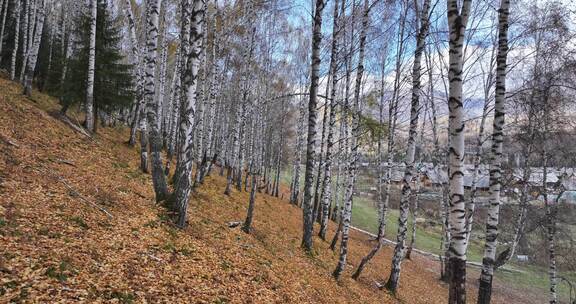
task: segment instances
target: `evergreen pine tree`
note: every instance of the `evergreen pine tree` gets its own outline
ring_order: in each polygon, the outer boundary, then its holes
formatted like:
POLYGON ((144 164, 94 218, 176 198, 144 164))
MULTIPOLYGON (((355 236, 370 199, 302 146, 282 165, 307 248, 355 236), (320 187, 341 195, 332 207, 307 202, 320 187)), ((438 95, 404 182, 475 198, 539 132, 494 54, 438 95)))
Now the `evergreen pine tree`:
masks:
MULTIPOLYGON (((95 122, 100 111, 111 113, 126 107, 130 107, 133 101, 133 90, 132 65, 128 64, 121 52, 120 44, 122 39, 119 23, 111 14, 106 0, 98 0, 97 9, 96 46, 94 92, 95 122)), ((81 15, 77 21, 76 31, 75 52, 69 64, 69 69, 62 89, 61 100, 64 114, 70 106, 84 101, 87 82, 87 70, 88 64, 90 19, 88 15, 81 15)))
POLYGON ((59 37, 51 37, 50 33, 57 30, 52 23, 46 24, 41 42, 38 56, 39 56, 35 77, 40 91, 44 92, 52 96, 57 97, 61 97, 61 82, 62 68, 64 61, 64 55, 62 51, 62 46, 63 40, 59 37))

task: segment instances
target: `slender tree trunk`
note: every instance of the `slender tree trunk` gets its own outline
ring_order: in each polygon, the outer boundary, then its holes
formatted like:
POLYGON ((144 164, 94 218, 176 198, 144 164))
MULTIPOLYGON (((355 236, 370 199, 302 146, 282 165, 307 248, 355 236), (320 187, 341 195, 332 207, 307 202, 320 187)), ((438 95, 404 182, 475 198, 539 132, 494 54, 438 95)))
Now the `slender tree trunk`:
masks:
POLYGON ((26 52, 23 58, 23 63, 21 69, 19 78, 21 83, 24 84, 24 78, 28 64, 29 58, 30 60, 31 51, 34 40, 38 10, 38 2, 42 0, 30 0, 29 2, 30 6, 29 11, 29 17, 27 31, 27 39, 26 52))
MULTIPOLYGON (((232 149, 233 157, 232 164, 234 173, 232 179, 228 181, 225 192, 225 193, 229 194, 230 187, 228 183, 232 183, 236 180, 236 187, 238 191, 241 191, 241 187, 243 172, 243 141, 245 121, 249 92, 249 87, 248 78, 249 68, 248 66, 251 61, 254 45, 255 33, 255 28, 251 26, 251 35, 249 40, 244 36, 243 51, 243 64, 241 75, 241 102, 236 111, 235 122, 233 132, 233 144, 232 149)), ((250 20, 249 23, 252 24, 251 20, 253 15, 252 8, 252 1, 247 1, 245 8, 245 16, 250 20)))
MULTIPOLYGON (((378 174, 377 188, 378 194, 378 228, 377 239, 382 240, 385 234, 387 209, 388 209, 387 201, 384 200, 384 176, 383 172, 385 167, 383 153, 383 137, 381 134, 378 139, 377 148, 378 174)), ((382 58, 382 73, 380 85, 379 124, 384 127, 384 106, 385 88, 386 62, 388 53, 386 44, 386 50, 382 58)), ((390 109, 390 122, 395 120, 396 115, 394 114, 394 110, 392 106, 390 109)), ((389 139, 393 141, 393 134, 389 134, 389 139)), ((389 147, 393 146, 389 143, 389 147)), ((394 128, 388 128, 391 130, 394 128)), ((389 153, 390 156, 393 153, 389 153)))
POLYGON ((24 12, 22 27, 22 55, 20 71, 18 80, 22 83, 23 79, 24 70, 26 65, 28 49, 29 41, 28 43, 32 12, 31 7, 31 2, 35 0, 22 0, 24 5, 23 6, 23 14, 24 12))
POLYGON ((397 53, 395 67, 395 75, 393 91, 393 95, 389 105, 389 110, 387 148, 387 157, 386 161, 387 165, 385 179, 385 193, 379 217, 379 227, 377 239, 380 239, 384 237, 386 222, 386 216, 391 194, 391 189, 392 167, 395 143, 395 133, 397 125, 398 109, 402 71, 402 58, 401 54, 404 52, 405 28, 408 10, 408 5, 405 5, 403 13, 400 17, 400 29, 397 41, 397 53))
MULTIPOLYGON (((339 126, 337 144, 338 142, 337 151, 334 155, 334 159, 337 163, 337 169, 336 178, 334 181, 334 197, 333 199, 334 203, 330 215, 330 219, 336 223, 340 223, 341 210, 340 197, 341 193, 342 175, 343 164, 345 155, 344 147, 344 143, 343 143, 345 135, 344 136, 345 118, 345 105, 340 105, 339 109, 341 116, 339 126)), ((345 4, 345 0, 341 3, 344 5, 345 4)), ((344 16, 344 13, 341 15, 344 16)))
MULTIPOLYGON (((341 153, 340 162, 344 167, 344 175, 339 186, 342 190, 342 194, 341 201, 336 203, 339 206, 337 210, 337 220, 339 224, 331 243, 330 248, 334 251, 344 225, 343 221, 346 196, 346 191, 348 184, 348 163, 350 159, 350 144, 351 136, 349 128, 350 106, 349 100, 350 96, 351 76, 352 67, 351 66, 351 59, 353 52, 354 40, 355 10, 356 6, 352 4, 352 10, 350 24, 351 28, 349 49, 345 51, 346 39, 348 36, 346 30, 346 17, 342 19, 343 23, 342 27, 343 33, 343 49, 345 72, 344 101, 341 111, 342 115, 341 120, 341 126, 340 143, 341 147, 340 152, 341 153)), ((344 0, 341 7, 341 15, 345 17, 346 4, 346 0, 344 0)))
POLYGON ((304 127, 305 123, 306 110, 304 101, 301 99, 300 104, 297 137, 296 152, 295 150, 296 155, 293 166, 293 179, 291 192, 290 203, 296 205, 297 205, 299 200, 300 194, 300 170, 302 159, 302 154, 305 131, 304 127))
POLYGON ((411 259, 411 254, 415 244, 417 232, 417 226, 418 213, 419 203, 420 181, 420 176, 417 172, 415 182, 416 186, 415 190, 412 194, 411 198, 413 202, 412 219, 411 235, 410 242, 407 248, 406 255, 406 259, 411 259))
POLYGON ((336 96, 336 89, 338 82, 338 45, 339 31, 340 33, 338 18, 339 20, 339 9, 338 5, 340 0, 336 0, 334 4, 333 19, 332 47, 331 54, 330 67, 332 78, 332 82, 330 94, 330 100, 326 100, 329 102, 330 112, 328 124, 327 147, 326 146, 325 167, 321 204, 322 215, 320 223, 320 227, 319 236, 322 240, 326 240, 326 235, 329 217, 329 212, 331 204, 331 191, 332 175, 331 171, 332 167, 332 151, 334 143, 334 129, 336 121, 336 109, 337 109, 335 100, 336 96))
POLYGON ((157 203, 164 200, 168 197, 168 191, 166 179, 164 174, 162 157, 161 153, 162 149, 162 137, 159 128, 159 108, 160 106, 155 98, 155 74, 157 51, 159 11, 161 4, 161 0, 151 0, 146 3, 148 7, 147 28, 147 54, 145 60, 146 64, 145 75, 144 98, 146 106, 146 113, 152 162, 152 176, 157 203))
POLYGON ((480 278, 480 282, 478 300, 478 304, 488 304, 491 300, 494 265, 496 258, 500 200, 501 183, 501 170, 504 120, 505 116, 507 55, 508 51, 508 23, 510 0, 501 0, 499 15, 499 32, 496 75, 495 104, 495 108, 493 126, 490 173, 490 205, 486 225, 486 238, 482 270, 480 278))
POLYGON ((14 12, 15 23, 14 36, 14 46, 12 52, 10 72, 10 78, 13 82, 15 80, 16 66, 16 62, 18 51, 19 45, 20 27, 20 23, 22 8, 21 1, 16 1, 16 6, 14 12))
MULTIPOLYGON (((383 246, 386 223, 386 216, 389 202, 391 187, 392 162, 395 130, 397 115, 398 94, 400 83, 400 78, 401 58, 399 54, 403 53, 404 29, 407 7, 400 17, 401 21, 399 25, 399 32, 398 37, 396 65, 393 95, 389 105, 388 134, 388 147, 385 178, 379 175, 378 188, 379 193, 378 214, 378 228, 377 243, 361 261, 356 270, 352 276, 353 279, 357 279, 360 275, 367 264, 377 253, 383 246), (385 186, 381 183, 384 182, 386 187, 385 192, 381 189, 385 186)), ((381 154, 381 139, 379 142, 379 168, 380 173, 384 168, 384 163, 381 154)), ((381 79, 381 93, 384 94, 384 78, 381 79)), ((382 122, 382 116, 383 106, 381 103, 380 108, 380 119, 382 122)), ((383 57, 383 72, 386 58, 383 57)), ((381 101, 385 98, 381 94, 381 101)))
MULTIPOLYGON (((558 280, 557 276, 556 257, 555 249, 556 245, 555 243, 556 225, 556 212, 557 206, 550 204, 547 188, 547 173, 548 169, 547 165, 548 157, 546 143, 544 143, 542 156, 543 160, 543 176, 542 180, 543 196, 545 202, 546 214, 546 226, 548 246, 549 270, 548 269, 550 288, 550 298, 549 303, 554 304, 558 303, 557 286, 558 280)), ((547 122, 544 122, 545 126, 545 130, 544 133, 548 134, 547 129, 547 122)), ((558 200, 554 203, 557 204, 558 200)))
POLYGON ((355 87, 354 95, 354 99, 351 145, 351 153, 348 171, 348 182, 342 219, 343 226, 339 260, 336 268, 332 275, 338 280, 347 263, 348 244, 349 238, 349 232, 351 221, 353 197, 356 178, 357 163, 359 154, 359 147, 361 107, 361 91, 364 68, 364 62, 367 32, 369 20, 369 5, 368 0, 364 0, 363 16, 362 21, 362 27, 360 33, 360 38, 359 53, 355 87))
MULTIPOLYGON (((144 82, 144 76, 139 48, 140 44, 137 39, 135 23, 130 0, 125 0, 125 9, 128 25, 132 50, 133 62, 136 67, 135 76, 137 82, 136 85, 136 100, 133 107, 133 115, 131 125, 131 129, 129 141, 129 145, 133 146, 136 142, 136 135, 140 120, 145 118, 140 114, 145 105, 143 96, 144 82)), ((148 157, 141 157, 143 161, 148 157)))
POLYGON ((450 226, 449 266, 450 270, 449 304, 466 304, 466 237, 465 204, 463 181, 463 162, 465 150, 464 145, 464 114, 462 93, 463 42, 471 4, 471 0, 463 0, 461 10, 457 0, 447 0, 447 13, 449 29, 449 70, 448 74, 449 84, 449 139, 450 143, 449 156, 449 192, 450 212, 448 217, 450 226))
POLYGON ((526 221, 527 212, 528 208, 528 201, 529 197, 528 188, 530 176, 531 175, 529 163, 529 159, 534 147, 535 133, 534 127, 530 125, 529 134, 529 138, 525 161, 524 162, 523 167, 522 188, 520 196, 519 207, 520 208, 516 222, 515 229, 514 237, 510 248, 510 252, 506 258, 506 263, 515 255, 517 247, 524 233, 524 229, 526 221))
POLYGON ((46 79, 50 74, 52 70, 53 54, 54 43, 53 43, 55 39, 54 40, 55 35, 59 29, 58 28, 58 24, 56 16, 54 21, 55 27, 49 27, 49 38, 48 45, 49 43, 48 58, 48 62, 46 71, 46 76, 44 77, 42 82, 40 88, 41 91, 45 91, 47 81, 46 79))
MULTIPOLYGON (((208 115, 207 128, 204 139, 205 145, 204 153, 213 159, 216 154, 215 151, 214 131, 215 127, 217 106, 216 101, 218 93, 217 92, 217 83, 219 79, 218 58, 217 46, 220 43, 218 38, 217 27, 217 19, 216 17, 218 9, 214 1, 214 12, 212 15, 212 19, 214 20, 212 28, 213 35, 211 49, 211 53, 212 61, 210 67, 209 93, 208 100, 208 115)), ((205 176, 209 174, 214 161, 210 161, 207 165, 200 179, 201 184, 203 181, 205 176)))
MULTIPOLYGON (((64 31, 63 29, 62 39, 62 45, 64 57, 63 59, 62 74, 60 80, 59 89, 60 99, 64 94, 64 87, 67 73, 68 69, 69 59, 72 53, 72 32, 68 33, 67 38, 64 31), (65 38, 66 42, 64 42, 64 36, 65 38)), ((64 29, 67 24, 66 16, 70 15, 74 15, 74 10, 73 13, 64 13, 64 17, 63 28, 64 29)))
POLYGON ((177 147, 176 151, 177 157, 177 166, 173 178, 173 183, 174 185, 178 184, 178 179, 181 174, 178 170, 183 167, 178 165, 180 162, 180 148, 183 140, 180 133, 180 126, 182 122, 181 120, 183 116, 184 107, 183 105, 188 102, 187 97, 186 80, 187 74, 188 57, 190 56, 191 40, 191 24, 193 5, 193 0, 182 0, 180 12, 181 14, 181 26, 179 35, 180 45, 180 87, 181 91, 179 94, 180 98, 179 102, 180 106, 180 111, 178 114, 178 128, 176 133, 177 143, 177 147))
MULTIPOLYGON (((434 149, 432 156, 433 169, 438 177, 441 177, 440 156, 442 154, 439 142, 438 131, 438 119, 436 111, 436 106, 434 92, 433 72, 432 70, 433 62, 431 57, 432 51, 427 48, 425 52, 428 69, 429 86, 428 89, 428 99, 430 110, 430 118, 432 130, 434 149)), ((439 255, 440 265, 440 279, 445 282, 449 282, 448 266, 448 262, 447 262, 449 254, 448 250, 451 237, 448 216, 449 211, 448 194, 448 187, 444 184, 444 180, 440 179, 442 195, 442 199, 439 207, 441 215, 442 229, 442 235, 440 245, 441 254, 439 255)), ((446 153, 444 158, 446 164, 448 156, 448 153, 446 153)))
MULTIPOLYGON (((322 174, 324 166, 324 158, 325 150, 324 150, 327 131, 328 123, 328 115, 330 110, 329 101, 325 100, 324 104, 324 108, 322 120, 322 130, 320 144, 320 150, 318 156, 318 164, 316 167, 317 171, 315 181, 313 206, 314 204, 314 213, 313 218, 320 223, 321 205, 320 199, 322 188, 322 174)), ((330 88, 330 82, 333 77, 330 70, 327 77, 326 95, 328 95, 330 88)))
MULTIPOLYGON (((183 101, 179 128, 180 134, 180 147, 177 167, 176 171, 178 175, 174 194, 176 207, 178 208, 178 225, 184 228, 186 221, 186 216, 189 198, 191 190, 191 180, 193 156, 193 129, 195 118, 195 111, 197 99, 197 79, 200 60, 203 36, 204 0, 194 0, 191 13, 192 19, 190 42, 190 51, 181 53, 185 57, 187 61, 184 73, 183 91, 182 94, 183 101)), ((186 6, 185 2, 182 6, 186 6)))
POLYGON ((284 122, 284 115, 282 115, 280 132, 280 140, 278 146, 278 154, 276 164, 276 170, 275 183, 273 191, 273 195, 276 197, 279 197, 279 189, 281 170, 281 162, 283 151, 284 134, 283 130, 284 122))
POLYGON ((169 128, 168 135, 168 141, 167 158, 165 172, 166 175, 169 175, 171 165, 173 156, 175 154, 177 138, 177 128, 179 123, 180 111, 180 101, 181 85, 180 81, 181 77, 181 67, 180 52, 176 60, 176 66, 174 71, 174 75, 173 79, 174 85, 172 90, 170 103, 172 104, 170 116, 169 128))
POLYGON ((90 35, 89 44, 88 67, 87 85, 86 94, 85 108, 86 114, 85 126, 90 132, 94 131, 95 126, 94 119, 94 84, 95 66, 96 44, 96 30, 97 8, 97 0, 90 0, 90 35))
POLYGON ((489 108, 489 99, 490 89, 492 86, 492 68, 491 68, 485 85, 484 94, 484 105, 478 134, 476 140, 476 144, 477 150, 473 158, 473 172, 471 189, 470 193, 470 197, 466 205, 466 243, 469 244, 470 237, 471 237, 473 221, 475 211, 477 192, 477 186, 480 168, 483 159, 482 154, 482 150, 485 128, 485 124, 489 108))
POLYGON ((421 74, 421 60, 425 45, 425 41, 428 31, 428 17, 430 6, 430 0, 425 0, 423 6, 423 10, 419 12, 421 20, 420 19, 421 26, 417 36, 412 75, 412 95, 409 134, 406 151, 405 162, 405 169, 402 188, 400 206, 400 214, 398 222, 397 243, 395 247, 393 256, 390 276, 385 287, 392 292, 396 293, 399 282, 401 267, 401 263, 404 257, 405 243, 407 235, 407 224, 409 203, 412 193, 412 180, 414 173, 414 165, 416 144, 416 140, 420 106, 421 74))
MULTIPOLYGON (((201 54, 202 69, 200 73, 198 83, 203 87, 198 89, 199 94, 196 114, 194 144, 195 148, 194 153, 196 165, 196 169, 194 174, 193 189, 197 187, 200 183, 204 164, 203 160, 206 159, 204 145, 204 128, 205 124, 204 113, 204 109, 207 101, 205 86, 206 88, 207 70, 207 58, 205 50, 204 48, 201 54)), ((204 45, 206 42, 206 36, 204 33, 203 40, 204 45)))
POLYGON ((313 240, 313 227, 314 223, 313 196, 312 192, 314 175, 313 177, 316 155, 316 132, 317 102, 319 75, 319 70, 321 61, 320 56, 320 51, 322 36, 321 30, 322 26, 322 12, 326 5, 325 0, 316 0, 315 11, 313 22, 312 54, 311 59, 312 63, 311 68, 311 74, 310 97, 308 107, 308 133, 306 153, 306 163, 303 208, 303 229, 302 246, 306 252, 312 252, 313 240))
POLYGON ((29 97, 33 96, 32 95, 32 84, 34 76, 34 72, 36 68, 37 59, 42 36, 45 14, 45 0, 41 0, 41 6, 38 13, 38 19, 36 23, 36 28, 33 39, 33 43, 29 52, 29 59, 27 63, 25 76, 24 87, 24 94, 29 97))
POLYGON ((167 29, 165 13, 165 7, 160 11, 163 11, 163 20, 164 28, 162 36, 162 43, 160 49, 160 59, 158 75, 159 80, 158 85, 156 89, 157 93, 157 127, 161 137, 162 141, 162 146, 164 146, 165 130, 166 126, 164 122, 164 116, 167 114, 165 108, 165 103, 166 85, 168 58, 168 48, 167 29))
POLYGON ((252 173, 251 176, 251 183, 252 183, 249 202, 246 219, 245 220, 242 229, 245 233, 250 233, 252 223, 253 219, 253 214, 255 206, 255 200, 257 184, 258 174, 252 173))
POLYGON ((0 59, 2 53, 4 37, 5 27, 8 9, 10 0, 3 0, 0 4, 0 11, 2 11, 2 15, 0 23, 0 59))

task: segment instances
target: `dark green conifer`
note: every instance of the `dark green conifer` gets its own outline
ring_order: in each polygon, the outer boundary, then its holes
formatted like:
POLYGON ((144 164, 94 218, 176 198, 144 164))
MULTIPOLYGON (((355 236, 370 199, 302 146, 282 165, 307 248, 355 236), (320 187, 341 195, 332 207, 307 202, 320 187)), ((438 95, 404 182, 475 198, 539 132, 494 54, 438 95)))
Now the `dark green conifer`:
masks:
MULTIPOLYGON (((133 101, 133 87, 132 66, 125 59, 121 52, 121 30, 116 19, 111 14, 106 0, 98 0, 97 10, 96 45, 94 95, 95 122, 100 111, 110 113, 130 106, 133 101)), ((84 101, 87 81, 89 34, 89 16, 83 14, 78 20, 75 35, 75 50, 70 62, 67 75, 62 89, 61 100, 64 113, 70 106, 84 101)))

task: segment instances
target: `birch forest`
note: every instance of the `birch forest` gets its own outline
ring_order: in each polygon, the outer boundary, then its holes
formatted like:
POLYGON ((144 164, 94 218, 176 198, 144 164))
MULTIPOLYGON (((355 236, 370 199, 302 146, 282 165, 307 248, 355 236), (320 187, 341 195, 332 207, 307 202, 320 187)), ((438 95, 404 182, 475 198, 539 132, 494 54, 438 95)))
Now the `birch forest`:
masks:
POLYGON ((576 303, 576 3, 563 0, 0 0, 0 303, 507 303, 576 303))

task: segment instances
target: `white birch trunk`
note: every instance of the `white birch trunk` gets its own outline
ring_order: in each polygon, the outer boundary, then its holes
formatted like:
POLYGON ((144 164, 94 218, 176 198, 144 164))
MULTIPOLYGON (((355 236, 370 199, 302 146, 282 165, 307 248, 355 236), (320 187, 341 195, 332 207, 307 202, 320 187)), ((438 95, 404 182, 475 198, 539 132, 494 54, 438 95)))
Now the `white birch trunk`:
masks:
POLYGON ((97 8, 97 0, 90 0, 90 28, 89 49, 88 68, 87 85, 85 105, 86 116, 85 125, 89 132, 94 132, 94 95, 94 82, 95 66, 96 30, 97 8))
MULTIPOLYGON (((351 136, 349 120, 350 108, 349 97, 350 99, 351 74, 352 68, 351 64, 354 47, 354 40, 355 10, 356 6, 352 4, 352 10, 350 24, 351 28, 349 49, 341 52, 344 54, 345 70, 344 104, 341 110, 342 114, 342 129, 344 133, 340 135, 343 140, 343 148, 341 151, 341 162, 344 166, 344 177, 341 182, 340 188, 343 188, 342 197, 338 211, 339 215, 337 218, 339 224, 330 246, 330 249, 334 251, 338 240, 343 229, 344 212, 346 196, 346 191, 348 183, 348 163, 350 156, 350 140, 351 136)), ((346 29, 347 24, 344 22, 342 27, 343 31, 343 51, 346 47, 346 40, 347 36, 346 29)), ((341 15, 345 16, 345 12, 346 0, 344 0, 341 11, 341 15)), ((345 17, 342 21, 346 21, 345 17)))
POLYGON ((501 0, 499 15, 499 32, 496 76, 495 105, 493 127, 491 156, 490 173, 490 203, 486 225, 486 237, 482 270, 480 278, 480 282, 478 304, 488 304, 491 300, 493 272, 496 259, 499 215, 501 183, 501 170, 504 120, 505 114, 506 90, 506 77, 508 46, 508 24, 510 0, 501 0))
MULTIPOLYGON (((167 73, 168 49, 167 28, 166 30, 167 25, 165 23, 164 27, 165 27, 163 34, 162 45, 160 49, 161 50, 159 74, 159 84, 157 98, 158 113, 157 126, 160 133, 163 134, 165 126, 163 123, 164 119, 166 81, 167 73)), ((164 136, 161 137, 164 138, 164 136)))
MULTIPOLYGON (((377 145, 378 177, 377 183, 378 199, 378 234, 377 232, 378 239, 383 239, 386 227, 386 218, 388 206, 386 201, 384 199, 384 169, 385 167, 383 153, 383 136, 379 136, 377 145)), ((380 126, 384 126, 384 106, 385 102, 384 98, 385 94, 385 85, 386 65, 388 53, 387 50, 382 57, 382 68, 381 73, 382 73, 380 85, 380 89, 379 120, 380 126)), ((394 107, 391 107, 389 113, 390 121, 394 121, 396 118, 394 107)), ((389 138, 388 147, 392 147, 393 135, 390 131, 389 138)), ((388 129, 391 131, 395 128, 393 127, 388 129)), ((391 155, 391 150, 389 150, 389 155, 391 155)))
MULTIPOLYGON (((218 92, 217 83, 219 81, 218 56, 217 48, 219 44, 217 25, 217 10, 218 10, 216 1, 213 1, 213 6, 214 12, 211 17, 213 20, 212 31, 213 33, 211 53, 212 60, 210 68, 210 74, 208 104, 208 115, 207 128, 204 139, 205 146, 204 147, 205 154, 214 160, 215 154, 213 157, 214 151, 214 132, 216 120, 216 100, 218 92)), ((213 161, 211 161, 203 174, 208 175, 213 161)), ((204 176, 202 176, 201 181, 203 180, 204 176)))
MULTIPOLYGON (((178 210, 178 225, 183 228, 186 223, 187 208, 191 190, 191 180, 193 156, 193 142, 195 115, 197 96, 197 80, 201 54, 202 50, 204 9, 204 0, 194 0, 192 4, 191 13, 190 49, 181 53, 187 62, 183 74, 184 80, 182 84, 182 106, 179 127, 179 131, 180 143, 178 153, 179 154, 176 172, 178 175, 176 181, 174 197, 175 197, 175 206, 178 210)), ((189 6, 183 3, 183 7, 189 6)))
POLYGON ((32 46, 34 42, 34 40, 36 25, 38 9, 38 2, 43 0, 29 0, 28 5, 29 3, 28 16, 28 21, 26 35, 27 39, 26 40, 26 45, 25 47, 26 51, 23 55, 23 63, 20 72, 19 78, 21 83, 24 84, 24 78, 28 64, 31 53, 32 46))
POLYGON ((470 10, 471 0, 464 0, 460 9, 458 0, 447 0, 447 14, 449 29, 449 70, 448 74, 449 84, 449 136, 450 140, 449 159, 449 199, 450 205, 449 222, 451 236, 449 250, 449 265, 451 273, 450 278, 449 303, 465 304, 466 300, 466 291, 465 287, 466 279, 466 229, 465 210, 463 161, 465 152, 464 141, 464 113, 462 95, 462 86, 463 46, 465 32, 470 10))
MULTIPOLYGON (((237 127, 238 127, 237 131, 238 135, 237 150, 235 150, 237 161, 236 168, 237 172, 236 181, 236 186, 237 190, 241 191, 242 176, 244 165, 245 153, 244 149, 246 121, 250 83, 249 74, 249 67, 252 61, 255 45, 255 36, 256 28, 252 25, 250 40, 246 40, 250 44, 245 46, 244 63, 243 73, 241 82, 242 88, 242 96, 240 110, 240 120, 237 127)), ((252 17, 254 13, 253 10, 253 2, 249 0, 248 5, 247 13, 250 25, 254 22, 252 17)))
MULTIPOLYGON (((314 188, 314 197, 313 201, 314 207, 314 219, 319 222, 320 218, 319 218, 321 210, 321 204, 320 200, 321 192, 323 189, 322 183, 323 179, 322 175, 325 163, 324 161, 325 147, 328 123, 328 116, 330 109, 329 101, 325 99, 323 106, 324 108, 322 120, 322 130, 320 144, 320 150, 318 156, 318 162, 314 188)), ((333 76, 330 69, 327 78, 326 92, 325 95, 329 96, 331 80, 333 76)))
POLYGON ((174 68, 172 72, 168 94, 168 99, 165 103, 164 107, 163 116, 162 129, 165 145, 168 149, 170 142, 170 135, 172 126, 172 122, 174 106, 174 96, 176 92, 177 83, 179 78, 179 73, 180 55, 178 50, 175 56, 174 64, 174 68))
MULTIPOLYGON (((543 197, 545 202, 546 216, 546 224, 548 247, 549 268, 548 270, 550 287, 549 304, 558 304, 557 286, 558 282, 556 260, 555 245, 556 223, 556 210, 557 206, 550 204, 547 188, 547 172, 548 170, 547 165, 548 157, 546 143, 544 143, 543 153, 542 158, 543 156, 543 197)), ((558 200, 554 203, 557 204, 558 200)))
POLYGON ((35 0, 23 0, 24 2, 23 10, 24 16, 21 30, 23 35, 22 40, 22 61, 20 69, 19 77, 19 81, 22 82, 23 80, 24 68, 25 70, 28 49, 29 31, 31 21, 30 21, 32 13, 31 8, 31 2, 35 0))
POLYGON ((405 257, 407 259, 411 259, 411 254, 413 250, 416 240, 417 233, 417 229, 418 225, 417 224, 418 214, 419 202, 420 182, 421 177, 419 173, 416 173, 415 186, 415 190, 412 194, 411 201, 412 199, 412 208, 411 217, 412 221, 411 232, 411 236, 409 245, 408 245, 405 257))
POLYGON ((295 156, 293 166, 293 178, 291 186, 291 190, 290 203, 295 205, 299 205, 300 189, 300 170, 302 159, 302 153, 304 140, 305 130, 305 123, 306 109, 304 99, 301 99, 299 103, 299 116, 297 128, 297 138, 295 156))
MULTIPOLYGON (((390 199, 392 166, 396 125, 398 110, 398 105, 400 85, 401 69, 401 55, 404 49, 404 39, 405 23, 407 11, 407 5, 400 18, 398 38, 394 85, 392 98, 389 104, 387 147, 386 172, 384 176, 379 176, 378 187, 379 195, 378 218, 379 222, 378 227, 377 243, 361 261, 351 278, 357 279, 361 274, 367 264, 378 252, 382 248, 384 240, 384 236, 386 225, 386 216, 390 199), (383 187, 382 182, 384 182, 385 187, 385 191, 382 190, 383 187), (384 197, 381 196, 384 191, 384 197)), ((379 155, 380 160, 379 167, 379 175, 384 170, 383 157, 379 155)), ((382 89, 381 95, 383 93, 384 79, 381 83, 382 89)), ((381 153, 381 144, 379 141, 379 149, 381 153)), ((379 111, 383 111, 382 104, 379 111)))
POLYGON ((181 76, 181 65, 180 52, 176 59, 176 64, 174 72, 174 77, 173 81, 174 85, 172 90, 171 95, 170 103, 172 104, 170 114, 169 123, 168 140, 167 159, 166 163, 165 174, 167 175, 169 174, 173 156, 175 152, 177 140, 177 130, 179 123, 180 112, 181 76))
POLYGON ((156 59, 158 51, 158 32, 159 12, 161 5, 161 0, 152 0, 147 2, 148 16, 146 21, 147 25, 147 43, 145 63, 146 63, 145 69, 144 98, 146 105, 146 114, 148 127, 152 167, 152 176, 157 202, 165 200, 168 194, 166 178, 164 174, 162 157, 161 153, 162 147, 162 137, 159 128, 159 117, 160 107, 157 100, 155 100, 155 71, 157 63, 156 59))
POLYGON ((395 294, 398 287, 401 269, 401 263, 404 257, 405 252, 405 243, 407 235, 407 224, 409 208, 409 202, 412 195, 412 181, 414 173, 414 167, 417 131, 420 107, 421 79, 421 59, 424 51, 425 41, 428 31, 428 17, 430 6, 430 0, 425 0, 420 14, 420 27, 416 41, 416 46, 413 65, 412 76, 412 93, 409 135, 406 150, 404 179, 403 177, 400 206, 400 213, 398 221, 397 243, 395 247, 393 256, 390 276, 385 287, 395 294))
POLYGON ((347 259, 349 235, 350 226, 351 222, 353 197, 356 178, 357 163, 359 155, 360 121, 361 113, 361 93, 364 68, 364 62, 367 32, 369 20, 369 5, 368 0, 364 0, 363 16, 362 21, 362 27, 360 33, 359 53, 354 94, 354 103, 352 117, 352 130, 350 160, 348 170, 348 182, 342 218, 342 231, 340 253, 338 264, 332 275, 338 280, 347 263, 347 259))
POLYGON ((125 12, 130 40, 131 51, 133 64, 134 64, 136 68, 133 75, 136 80, 136 96, 132 112, 133 114, 131 125, 131 131, 129 141, 129 145, 134 145, 136 141, 136 135, 139 124, 139 120, 143 118, 140 114, 141 110, 145 107, 143 97, 143 72, 140 51, 140 44, 137 39, 135 22, 130 0, 125 0, 124 7, 125 5, 125 12))
POLYGON ((41 0, 41 6, 38 13, 38 19, 36 23, 36 28, 34 33, 33 42, 29 51, 29 59, 27 63, 25 76, 24 87, 24 94, 30 98, 32 94, 32 84, 38 56, 39 49, 41 41, 44 22, 45 16, 45 4, 46 0, 41 0))
POLYGON ((334 4, 333 19, 332 47, 331 54, 330 67, 332 78, 332 82, 330 94, 330 100, 326 100, 329 102, 330 112, 328 123, 328 129, 326 153, 324 164, 324 175, 321 202, 322 218, 321 216, 319 236, 325 241, 328 224, 332 194, 331 196, 332 173, 332 151, 334 143, 334 129, 336 121, 336 111, 337 107, 336 98, 336 90, 338 82, 338 41, 340 29, 339 28, 339 9, 338 4, 339 0, 336 0, 334 4))
POLYGON ((21 13, 22 9, 21 5, 21 1, 17 1, 16 3, 16 7, 14 13, 15 20, 14 41, 14 47, 12 51, 11 63, 10 74, 10 78, 13 82, 15 80, 16 66, 16 62, 18 51, 19 46, 20 26, 21 13))
POLYGON ((315 0, 315 12, 313 20, 312 44, 310 97, 308 105, 308 134, 306 152, 306 165, 305 174, 304 197, 302 205, 303 213, 303 229, 302 246, 307 253, 312 251, 313 242, 312 238, 314 221, 313 198, 312 190, 313 186, 315 160, 316 156, 316 133, 317 101, 319 77, 319 70, 321 61, 320 56, 320 51, 322 36, 321 27, 322 29, 322 12, 326 5, 325 0, 315 0))
POLYGON ((512 244, 510 248, 510 252, 505 262, 507 262, 515 255, 517 247, 523 235, 525 226, 528 207, 529 194, 528 191, 529 181, 531 174, 529 163, 529 159, 534 147, 535 131, 531 121, 532 119, 530 116, 529 121, 529 137, 528 146, 526 150, 526 157, 524 161, 523 167, 522 188, 520 196, 518 217, 517 218, 515 227, 516 227, 512 244))

